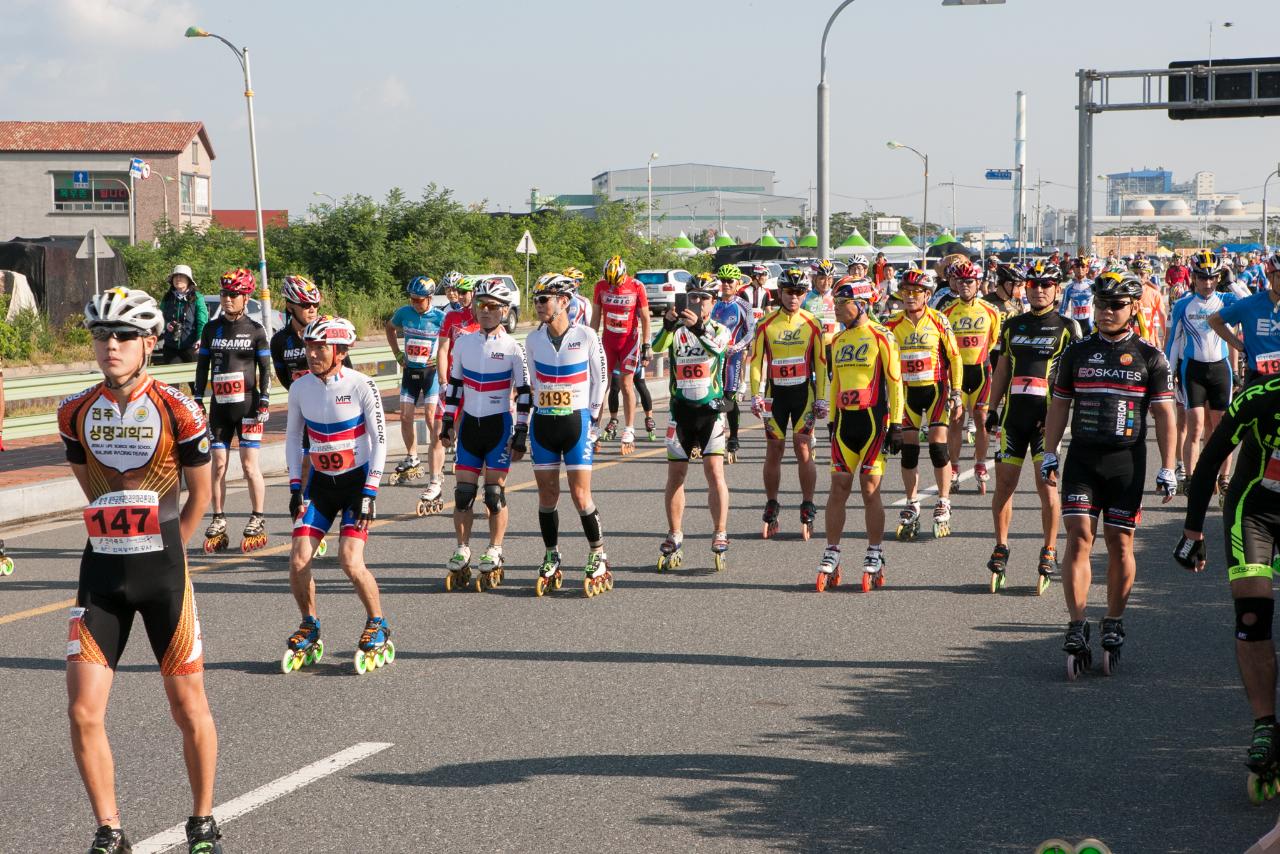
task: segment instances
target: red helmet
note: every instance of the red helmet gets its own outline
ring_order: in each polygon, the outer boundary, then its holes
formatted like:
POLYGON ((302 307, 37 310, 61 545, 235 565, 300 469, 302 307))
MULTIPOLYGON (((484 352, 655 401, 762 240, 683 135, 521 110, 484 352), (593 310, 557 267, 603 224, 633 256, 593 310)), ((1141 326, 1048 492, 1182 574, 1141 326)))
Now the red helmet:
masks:
POLYGON ((903 274, 898 287, 918 287, 933 291, 935 283, 933 279, 921 271, 914 269, 909 269, 903 274))
POLYGON ((257 287, 253 273, 244 267, 228 271, 221 276, 220 286, 223 291, 233 292, 240 295, 251 295, 257 287))
POLYGON ((979 280, 983 278, 983 272, 975 265, 969 261, 962 261, 951 265, 946 272, 947 278, 955 278, 965 280, 979 280))

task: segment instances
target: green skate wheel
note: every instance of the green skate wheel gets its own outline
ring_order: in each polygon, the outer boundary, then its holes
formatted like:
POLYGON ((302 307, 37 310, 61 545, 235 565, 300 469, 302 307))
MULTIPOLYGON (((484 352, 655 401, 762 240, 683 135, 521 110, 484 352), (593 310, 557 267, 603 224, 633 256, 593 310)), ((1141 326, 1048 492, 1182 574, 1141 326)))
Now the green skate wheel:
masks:
POLYGON ((322 538, 318 546, 316 553, 316 557, 325 557, 328 552, 328 546, 326 538, 322 538))
POLYGON ((388 639, 384 652, 384 659, 385 663, 389 664, 395 660, 395 648, 393 643, 388 639))
POLYGON ((385 664, 383 650, 379 650, 374 653, 374 664, 375 668, 380 668, 385 664))
POLYGON ((365 652, 357 649, 354 659, 355 668, 358 675, 364 675, 368 667, 368 660, 365 652))
POLYGON ((1262 805, 1265 801, 1264 784, 1256 773, 1250 772, 1247 779, 1247 795, 1249 800, 1253 805, 1258 806, 1262 805))
POLYGON ((286 675, 290 673, 294 669, 294 664, 295 652, 292 650, 287 650, 284 654, 281 660, 281 671, 286 675))
POLYGON ((0 573, 6 575, 11 575, 14 570, 15 565, 13 559, 7 556, 0 560, 0 573))
POLYGON ((322 659, 324 651, 324 645, 322 640, 317 640, 314 648, 315 652, 313 662, 318 662, 322 659))
POLYGON ((311 665, 314 661, 314 652, 313 648, 308 648, 303 655, 301 663, 304 665, 311 665))

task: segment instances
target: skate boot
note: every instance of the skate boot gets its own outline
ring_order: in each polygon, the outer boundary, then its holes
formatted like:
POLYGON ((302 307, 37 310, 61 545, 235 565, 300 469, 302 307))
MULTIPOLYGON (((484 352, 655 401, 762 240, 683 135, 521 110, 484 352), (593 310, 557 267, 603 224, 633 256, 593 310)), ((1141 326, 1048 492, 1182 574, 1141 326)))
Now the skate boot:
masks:
POLYGON ((395 659, 395 648, 390 639, 391 631, 385 619, 380 616, 368 619, 361 634, 354 660, 356 672, 361 676, 367 671, 382 667, 395 659))
POLYGON ((951 532, 951 503, 949 499, 945 498, 939 498, 935 506, 933 514, 933 530, 935 538, 941 538, 949 536, 951 532))
POLYGON ((390 485, 398 485, 422 479, 424 472, 421 462, 416 456, 408 456, 397 466, 390 478, 390 485))
POLYGON ((471 551, 468 545, 458 544, 454 554, 449 560, 446 567, 447 573, 444 584, 446 591, 459 590, 465 589, 470 582, 472 575, 470 569, 471 551))
POLYGON ((416 512, 419 517, 436 514, 443 511, 445 502, 442 496, 443 488, 441 474, 435 474, 421 495, 417 505, 416 512))
POLYGON ((634 453, 635 447, 635 432, 633 426, 628 425, 623 428, 620 439, 620 450, 622 455, 626 456, 634 453))
POLYGON ((1176 479, 1181 480, 1186 479, 1186 472, 1184 464, 1181 460, 1176 462, 1175 473, 1176 479))
POLYGON ((739 441, 737 437, 731 437, 727 439, 725 449, 725 462, 729 464, 736 463, 737 455, 740 445, 739 441))
POLYGON ((973 419, 969 419, 966 423, 965 430, 965 443, 971 446, 975 444, 976 435, 976 431, 973 419))
POLYGON ((761 535, 764 540, 776 536, 779 528, 778 520, 780 509, 780 503, 775 499, 768 499, 762 517, 763 526, 761 535))
POLYGON ((320 637, 320 624, 318 618, 310 615, 303 619, 299 627, 287 641, 287 650, 281 661, 282 672, 286 674, 299 670, 304 666, 319 662, 323 656, 324 645, 320 637))
POLYGON ((1043 595, 1050 585, 1053 575, 1058 569, 1055 547, 1042 547, 1039 557, 1038 570, 1038 580, 1037 595, 1043 595))
POLYGON ((584 594, 588 599, 613 589, 613 576, 609 569, 607 555, 602 551, 591 553, 584 568, 584 594))
POLYGON ((678 532, 673 532, 668 534, 660 547, 660 554, 657 564, 657 572, 663 572, 681 567, 683 557, 682 546, 682 534, 678 532))
POLYGON ((604 429, 600 435, 602 439, 609 441, 617 440, 618 434, 618 420, 616 416, 611 416, 604 429))
POLYGON ((729 543, 727 532, 721 531, 714 534, 712 543, 713 563, 716 572, 723 571, 726 565, 726 556, 729 543))
POLYGON ((800 508, 800 532, 803 540, 808 541, 811 537, 817 510, 816 505, 811 501, 802 501, 800 508))
POLYGON ((267 535, 265 529, 265 517, 260 513, 252 513, 242 533, 241 551, 246 554, 264 548, 267 543, 267 535))
POLYGON ((221 835, 216 821, 213 816, 189 817, 185 829, 188 846, 188 854, 222 854, 223 849, 220 843, 221 835))
POLYGON ((1280 734, 1275 723, 1255 723, 1245 765, 1250 771, 1247 780, 1247 791, 1250 802, 1255 805, 1260 805, 1280 794, 1280 734))
POLYGON ((918 536, 919 526, 920 504, 918 499, 911 499, 900 513, 896 531, 896 538, 902 542, 915 540, 918 536))
POLYGON ((886 564, 882 549, 877 546, 869 546, 864 559, 862 579, 862 589, 863 593, 870 592, 873 587, 877 589, 882 588, 886 582, 883 571, 886 564))
POLYGON ((1217 497, 1220 510, 1225 506, 1227 491, 1230 484, 1230 479, 1224 476, 1220 476, 1217 481, 1217 497))
POLYGON ((539 569, 538 575, 535 581, 535 595, 541 597, 552 589, 558 590, 562 588, 563 580, 561 567, 562 559, 559 550, 555 548, 546 549, 543 563, 539 569))
POLYGON ((987 466, 985 461, 975 463, 974 469, 977 491, 979 495, 983 495, 987 494, 987 487, 990 477, 987 466))
POLYGON ((482 556, 478 567, 479 573, 473 583, 474 591, 479 592, 500 586, 504 575, 503 565, 504 561, 501 546, 490 544, 482 556))
POLYGON ((1067 653, 1066 670, 1068 680, 1073 681, 1085 670, 1090 668, 1092 661, 1092 653, 1090 645, 1090 628, 1087 620, 1069 621, 1062 649, 1067 653))
POLYGON ((829 545, 825 548, 819 564, 816 580, 816 591, 820 592, 838 587, 842 579, 840 568, 841 555, 839 545, 829 545))
POLYGON ((959 492, 959 485, 960 471, 958 465, 951 465, 951 479, 952 489, 959 492))
POLYGON ((1103 652, 1102 659, 1102 668, 1104 675, 1110 676, 1115 674, 1119 667, 1121 651, 1124 643, 1125 634, 1122 619, 1117 618, 1103 617, 1100 626, 1101 644, 1103 652))
POLYGON ((107 825, 102 825, 97 830, 87 854, 132 854, 132 845, 125 836, 121 828, 113 828, 107 825))
POLYGON ((215 513, 205 533, 204 553, 209 554, 224 551, 228 546, 227 526, 225 514, 215 513))
POLYGON ((997 544, 994 548, 987 565, 988 569, 992 574, 990 582, 990 591, 995 594, 1006 587, 1006 568, 1010 553, 1009 547, 1005 544, 997 544))
POLYGON ((649 415, 645 415, 644 424, 648 440, 652 442, 656 440, 656 423, 653 417, 649 415))
POLYGON ((15 567, 13 559, 6 554, 4 541, 0 539, 0 575, 6 576, 11 575, 15 567))

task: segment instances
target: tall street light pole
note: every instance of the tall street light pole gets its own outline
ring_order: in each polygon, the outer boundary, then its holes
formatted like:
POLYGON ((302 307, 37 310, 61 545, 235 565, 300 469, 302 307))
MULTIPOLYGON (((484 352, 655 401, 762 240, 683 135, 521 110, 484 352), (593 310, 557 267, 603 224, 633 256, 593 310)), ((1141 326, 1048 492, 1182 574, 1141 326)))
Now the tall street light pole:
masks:
POLYGON ((905 149, 915 154, 922 160, 924 172, 923 207, 922 218, 920 225, 920 241, 923 254, 927 249, 927 238, 926 233, 927 217, 929 162, 928 155, 923 153, 912 147, 896 141, 890 141, 885 144, 891 150, 905 149))
POLYGON ((647 164, 647 201, 648 223, 648 241, 652 244, 653 236, 653 193, 652 164, 660 155, 656 152, 652 152, 649 157, 647 164))
POLYGON ((225 38, 192 25, 185 32, 186 38, 215 38, 227 46, 237 57, 243 72, 248 118, 248 124, 258 246, 259 252, 259 277, 262 290, 262 322, 269 337, 272 332, 272 315, 265 249, 265 236, 263 222, 253 104, 253 90, 251 82, 249 52, 247 47, 238 48, 225 38))
POLYGON ((1270 251, 1268 223, 1268 215, 1267 192, 1268 185, 1271 178, 1276 177, 1280 174, 1280 164, 1277 169, 1273 171, 1265 178, 1262 199, 1262 221, 1261 240, 1263 251, 1268 252, 1270 251))
MULTIPOLYGON (((843 0, 829 18, 824 29, 820 45, 820 76, 817 92, 817 206, 819 245, 819 258, 825 258, 830 256, 830 223, 829 114, 829 90, 827 82, 827 42, 829 33, 836 19, 854 0, 843 0)), ((942 6, 964 6, 1003 5, 1006 0, 943 0, 942 6)))

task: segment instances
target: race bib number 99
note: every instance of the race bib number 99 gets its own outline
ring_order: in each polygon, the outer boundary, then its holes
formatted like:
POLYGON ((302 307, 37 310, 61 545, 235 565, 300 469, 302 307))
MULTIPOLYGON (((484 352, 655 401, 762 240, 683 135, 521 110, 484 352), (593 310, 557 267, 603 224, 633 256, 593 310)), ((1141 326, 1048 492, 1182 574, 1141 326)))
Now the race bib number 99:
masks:
POLYGON ((343 440, 333 442, 312 444, 308 452, 314 469, 325 474, 339 474, 355 467, 354 440, 343 440))
POLYGON ((128 490, 105 494, 94 501, 82 513, 92 548, 96 553, 118 555, 144 554, 163 550, 159 514, 159 493, 147 490, 128 490))

